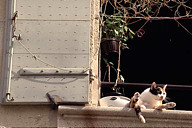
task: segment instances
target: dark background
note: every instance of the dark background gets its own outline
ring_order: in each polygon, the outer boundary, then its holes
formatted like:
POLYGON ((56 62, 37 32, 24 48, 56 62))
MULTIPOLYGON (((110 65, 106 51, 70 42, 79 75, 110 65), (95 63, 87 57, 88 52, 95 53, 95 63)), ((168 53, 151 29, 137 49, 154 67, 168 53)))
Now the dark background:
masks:
MULTIPOLYGON (((154 21, 149 21, 143 28, 145 32, 144 36, 141 38, 135 36, 134 39, 127 42, 130 49, 122 51, 121 56, 121 63, 120 70, 121 68, 121 73, 125 79, 125 83, 147 83, 149 84, 155 81, 158 84, 168 84, 167 92, 169 97, 175 102, 177 103, 176 109, 188 110, 192 110, 192 105, 191 101, 192 95, 192 90, 185 88, 173 89, 176 87, 169 87, 169 83, 171 85, 182 86, 187 85, 192 86, 192 60, 191 62, 192 54, 192 36, 185 30, 174 20, 162 20, 154 21)), ((130 97, 137 91, 141 93, 149 85, 143 86, 127 85, 129 86, 123 86, 125 96, 130 97)), ((177 20, 185 27, 192 33, 192 20, 177 20)), ((129 26, 133 31, 137 31, 146 21, 144 20, 130 26, 129 26)), ((104 80, 104 75, 106 71, 106 65, 101 61, 101 76, 103 81, 107 81, 107 75, 104 80)), ((159 16, 171 16, 172 12, 166 8, 162 8, 159 16)), ((111 77, 112 81, 116 81, 116 73, 112 70, 111 77)), ((102 90, 102 94, 111 90, 105 86, 102 90)), ((117 65, 117 56, 113 56, 112 60, 115 65, 117 65)))

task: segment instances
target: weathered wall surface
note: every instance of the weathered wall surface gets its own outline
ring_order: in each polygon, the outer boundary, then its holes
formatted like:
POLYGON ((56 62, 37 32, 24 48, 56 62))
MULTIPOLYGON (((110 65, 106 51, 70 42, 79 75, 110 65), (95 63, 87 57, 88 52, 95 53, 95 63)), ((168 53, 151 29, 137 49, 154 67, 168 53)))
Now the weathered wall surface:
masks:
POLYGON ((100 65, 98 61, 99 61, 98 55, 99 53, 100 44, 99 33, 99 18, 100 4, 100 0, 91 0, 91 26, 90 49, 90 66, 92 70, 93 75, 91 79, 93 78, 93 80, 91 84, 90 85, 89 93, 90 100, 90 104, 94 106, 96 106, 98 105, 99 93, 99 85, 98 87, 100 81, 99 74, 99 65, 100 65))
POLYGON ((0 82, 1 80, 1 74, 2 68, 1 70, 2 64, 2 59, 3 55, 2 57, 3 53, 2 55, 3 49, 3 43, 4 37, 4 33, 5 27, 4 29, 5 20, 5 16, 6 4, 6 0, 0 0, 0 82))
POLYGON ((52 110, 50 106, 0 106, 0 128, 1 126, 8 127, 57 127, 57 112, 56 110, 52 110))

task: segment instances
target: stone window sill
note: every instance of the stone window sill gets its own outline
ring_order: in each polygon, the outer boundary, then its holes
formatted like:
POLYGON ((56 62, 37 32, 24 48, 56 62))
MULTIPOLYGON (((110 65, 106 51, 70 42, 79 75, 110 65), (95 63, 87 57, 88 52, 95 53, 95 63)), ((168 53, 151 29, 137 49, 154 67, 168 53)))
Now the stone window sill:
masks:
POLYGON ((146 119, 146 123, 145 124, 141 123, 137 117, 136 116, 134 109, 125 108, 117 107, 97 107, 85 106, 87 107, 79 106, 59 106, 58 111, 58 122, 57 122, 59 127, 188 127, 192 126, 192 111, 169 110, 157 111, 159 110, 148 109, 142 110, 143 115, 146 119))

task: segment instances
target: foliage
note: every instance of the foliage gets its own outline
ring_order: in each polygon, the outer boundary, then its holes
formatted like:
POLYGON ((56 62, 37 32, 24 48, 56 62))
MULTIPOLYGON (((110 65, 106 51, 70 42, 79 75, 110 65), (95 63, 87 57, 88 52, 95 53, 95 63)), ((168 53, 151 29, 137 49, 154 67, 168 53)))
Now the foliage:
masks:
POLYGON ((133 37, 135 34, 126 24, 126 20, 124 18, 122 13, 120 12, 119 12, 112 15, 111 15, 107 17, 105 17, 105 21, 104 19, 102 29, 103 37, 110 38, 114 38, 120 41, 122 48, 128 48, 126 43, 128 40, 129 39, 133 39, 133 37))

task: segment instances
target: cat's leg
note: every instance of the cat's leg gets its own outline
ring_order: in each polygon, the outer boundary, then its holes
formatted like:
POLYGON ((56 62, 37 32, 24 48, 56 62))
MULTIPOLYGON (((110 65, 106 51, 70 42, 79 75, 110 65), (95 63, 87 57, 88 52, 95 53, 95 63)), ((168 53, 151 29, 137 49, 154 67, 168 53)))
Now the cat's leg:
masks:
POLYGON ((140 98, 140 93, 138 92, 136 92, 133 97, 132 97, 130 102, 129 105, 130 108, 134 108, 134 106, 138 104, 139 96, 140 98))
POLYGON ((137 91, 131 99, 129 106, 130 108, 134 108, 137 116, 142 123, 145 123, 146 122, 144 117, 143 116, 141 112, 141 108, 138 102, 139 101, 140 93, 138 92, 137 91))
POLYGON ((166 107, 169 108, 173 108, 177 105, 176 104, 175 102, 168 102, 170 103, 166 103, 166 107))
POLYGON ((155 109, 161 110, 170 108, 174 108, 176 105, 176 103, 172 102, 168 102, 170 103, 163 104, 155 107, 155 109))

